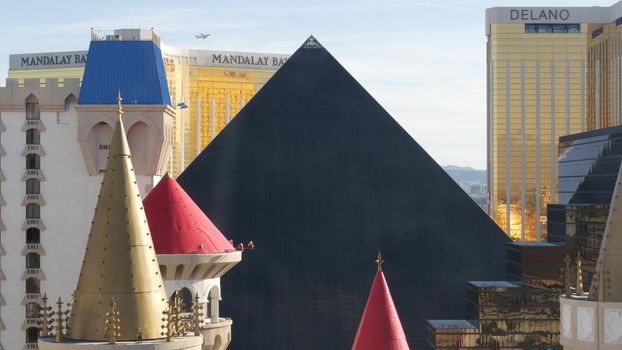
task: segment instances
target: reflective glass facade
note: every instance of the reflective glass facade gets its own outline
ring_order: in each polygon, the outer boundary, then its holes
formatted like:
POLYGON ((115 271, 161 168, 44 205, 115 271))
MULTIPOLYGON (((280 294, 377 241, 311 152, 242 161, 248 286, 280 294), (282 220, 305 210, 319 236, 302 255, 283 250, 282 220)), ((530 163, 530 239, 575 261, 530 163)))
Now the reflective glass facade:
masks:
POLYGON ((622 17, 610 23, 590 26, 589 31, 588 60, 588 74, 589 84, 587 104, 587 130, 593 130, 622 124, 622 25, 622 17))
POLYGON ((587 23, 496 23, 492 20, 488 25, 487 61, 488 67, 488 162, 489 214, 512 239, 524 241, 546 241, 546 205, 557 200, 557 178, 556 174, 557 140, 559 136, 584 130, 586 79, 587 23))

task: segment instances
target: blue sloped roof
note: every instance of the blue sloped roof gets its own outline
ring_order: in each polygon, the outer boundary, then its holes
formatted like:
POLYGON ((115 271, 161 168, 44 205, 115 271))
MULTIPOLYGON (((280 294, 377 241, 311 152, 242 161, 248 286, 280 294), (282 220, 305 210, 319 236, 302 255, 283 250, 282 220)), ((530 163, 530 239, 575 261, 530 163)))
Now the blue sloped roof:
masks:
POLYGON ((159 47, 152 41, 91 41, 78 104, 115 104, 119 89, 122 95, 124 104, 171 104, 161 52, 159 47))

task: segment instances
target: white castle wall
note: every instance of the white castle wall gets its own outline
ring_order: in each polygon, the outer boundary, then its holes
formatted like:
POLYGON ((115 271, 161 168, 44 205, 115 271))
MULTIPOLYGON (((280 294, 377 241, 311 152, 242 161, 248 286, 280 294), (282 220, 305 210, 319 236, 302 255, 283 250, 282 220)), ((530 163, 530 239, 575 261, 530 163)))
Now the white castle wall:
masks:
MULTIPOLYGON (((26 210, 22 203, 26 194, 26 182, 22 180, 26 167, 26 157, 22 154, 26 144, 26 134, 23 128, 26 122, 25 100, 32 92, 39 100, 40 118, 45 130, 41 132, 40 143, 45 153, 40 159, 40 168, 45 180, 41 181, 40 192, 45 204, 41 208, 41 220, 46 229, 41 231, 41 245, 46 254, 41 257, 41 270, 45 278, 41 282, 41 292, 47 294, 52 304, 59 296, 68 302, 76 285, 81 265, 100 186, 102 175, 89 175, 78 140, 78 114, 73 105, 65 112, 65 99, 71 94, 79 96, 79 82, 66 79, 62 87, 56 80, 48 80, 42 88, 38 79, 26 80, 24 86, 19 86, 16 80, 8 79, 6 87, 0 87, 0 120, 5 130, 0 133, 0 144, 5 154, 0 159, 0 169, 5 179, 1 184, 0 195, 6 204, 0 208, 0 219, 6 228, 0 232, 0 242, 6 253, 0 260, 0 268, 6 279, 0 282, 0 293, 6 304, 0 306, 0 319, 6 328, 0 331, 0 343, 3 349, 25 349, 25 333, 22 327, 26 318, 25 307, 22 303, 25 296, 25 281, 22 277, 26 269, 26 259, 22 252, 26 245, 26 233, 23 228, 26 210)), ((159 180, 159 176, 136 174, 143 195, 159 180)), ((126 133, 131 127, 126 125, 126 133)), ((37 348, 34 344, 27 348, 37 348)))

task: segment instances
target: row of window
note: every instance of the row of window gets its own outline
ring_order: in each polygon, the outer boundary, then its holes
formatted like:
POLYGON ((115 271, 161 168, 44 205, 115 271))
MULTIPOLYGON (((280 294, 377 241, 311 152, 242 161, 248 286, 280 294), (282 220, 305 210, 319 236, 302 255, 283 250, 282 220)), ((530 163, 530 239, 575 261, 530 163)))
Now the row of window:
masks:
POLYGON ((531 24, 527 23, 525 26, 525 33, 580 33, 580 24, 531 24))

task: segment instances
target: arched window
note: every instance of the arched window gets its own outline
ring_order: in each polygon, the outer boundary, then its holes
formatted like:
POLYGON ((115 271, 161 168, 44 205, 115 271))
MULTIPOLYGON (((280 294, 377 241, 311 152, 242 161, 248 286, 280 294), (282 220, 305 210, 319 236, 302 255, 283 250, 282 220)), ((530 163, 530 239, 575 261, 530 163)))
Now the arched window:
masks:
POLYGON ((36 145, 40 144, 40 131, 36 129, 28 129, 26 132, 26 144, 32 145, 36 145))
POLYGON ((26 232, 26 243, 29 244, 39 244, 40 242, 40 233, 39 229, 35 228, 28 228, 26 232))
MULTIPOLYGON (((181 311, 185 313, 192 312, 193 298, 192 294, 188 288, 184 287, 179 290, 180 295, 182 304, 181 307, 181 311)), ((171 295, 170 300, 170 301, 174 303, 176 291, 171 295)))
POLYGON ((39 155, 35 154, 29 154, 27 155, 26 156, 26 169, 40 169, 40 159, 39 155))
POLYGON ((33 303, 35 302, 26 304, 26 318, 36 318, 38 319, 40 315, 39 316, 40 310, 40 305, 37 303, 33 303))
POLYGON ((210 289, 209 296, 208 310, 207 314, 210 319, 212 324, 219 323, 219 306, 220 294, 218 286, 215 286, 210 289))
POLYGON ((97 124, 90 130, 87 138, 93 162, 98 172, 104 172, 106 167, 107 159, 113 130, 106 122, 101 122, 97 124))
POLYGON ((37 278, 31 277, 26 280, 26 293, 29 294, 39 294, 40 292, 40 282, 37 278))
POLYGON ((26 194, 40 194, 40 181, 37 179, 28 179, 26 182, 26 194))
POLYGON ((38 341, 39 329, 35 327, 31 327, 26 330, 26 343, 30 344, 39 342, 38 341))
POLYGON ((29 269, 36 269, 40 268, 40 258, 39 254, 35 253, 28 253, 26 256, 26 268, 29 269))
POLYGON ((26 205, 26 218, 29 219, 39 219, 40 217, 40 209, 39 205, 31 203, 31 204, 26 205))
POLYGON ((33 95, 31 94, 26 100, 26 119, 29 120, 40 120, 40 116, 39 103, 38 99, 33 95))

